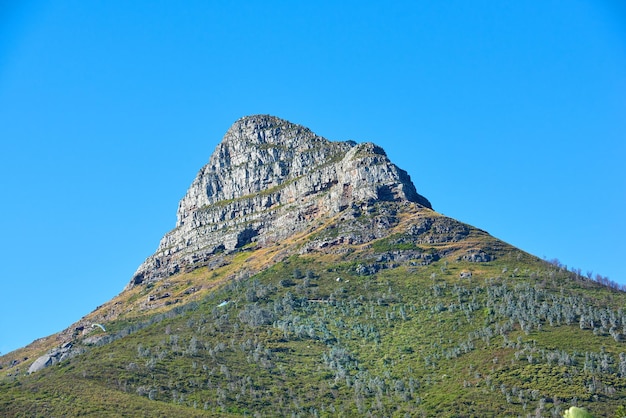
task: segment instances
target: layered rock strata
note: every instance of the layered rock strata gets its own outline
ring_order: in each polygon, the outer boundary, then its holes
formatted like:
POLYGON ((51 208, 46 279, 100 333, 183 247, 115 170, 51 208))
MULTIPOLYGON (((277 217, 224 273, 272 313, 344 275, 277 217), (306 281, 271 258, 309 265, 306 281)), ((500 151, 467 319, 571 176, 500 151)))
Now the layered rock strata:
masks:
POLYGON ((426 208, 431 208, 429 201, 417 192, 408 174, 390 162, 383 149, 371 143, 333 142, 315 134, 305 127, 268 115, 256 115, 242 118, 233 124, 206 164, 199 172, 178 207, 176 227, 164 236, 156 252, 141 265, 130 282, 130 286, 162 279, 185 269, 205 264, 216 253, 233 251, 252 242, 264 245, 284 239, 304 229, 315 219, 332 216, 348 208, 367 207, 378 201, 403 201, 416 203, 426 208))

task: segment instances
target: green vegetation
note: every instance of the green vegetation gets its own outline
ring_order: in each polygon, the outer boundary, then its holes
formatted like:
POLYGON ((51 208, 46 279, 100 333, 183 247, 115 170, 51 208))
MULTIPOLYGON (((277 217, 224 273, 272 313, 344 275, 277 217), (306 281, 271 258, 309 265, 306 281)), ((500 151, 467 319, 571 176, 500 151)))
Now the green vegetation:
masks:
MULTIPOLYGON (((1 362, 0 407, 3 416, 375 416, 559 416, 583 413, 576 406, 595 416, 617 416, 626 401, 626 295, 561 268, 508 247, 485 234, 472 232, 464 244, 422 244, 395 230, 368 245, 356 245, 296 255, 300 244, 310 242, 311 235, 285 241, 276 249, 250 249, 228 256, 228 265, 211 272, 205 268, 171 278, 169 291, 178 298, 189 286, 211 285, 176 305, 122 315, 106 324, 108 332, 86 346, 83 354, 28 376, 24 373, 34 357, 17 367, 1 362), (490 262, 469 262, 462 255, 479 248, 492 248, 490 262), (269 263, 288 247, 290 255, 269 263), (421 254, 439 254, 436 258, 417 258, 421 254)), ((130 291, 123 303, 139 303, 153 290, 145 287, 130 291)))

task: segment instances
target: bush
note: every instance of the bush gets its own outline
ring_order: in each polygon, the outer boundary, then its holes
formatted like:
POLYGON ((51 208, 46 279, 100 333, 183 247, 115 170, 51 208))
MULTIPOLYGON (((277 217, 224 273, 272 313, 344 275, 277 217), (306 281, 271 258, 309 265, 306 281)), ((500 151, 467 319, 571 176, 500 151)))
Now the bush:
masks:
POLYGON ((250 326, 255 327, 269 324, 273 322, 274 317, 273 313, 265 309, 261 308, 255 304, 249 304, 239 313, 238 317, 241 322, 250 326))

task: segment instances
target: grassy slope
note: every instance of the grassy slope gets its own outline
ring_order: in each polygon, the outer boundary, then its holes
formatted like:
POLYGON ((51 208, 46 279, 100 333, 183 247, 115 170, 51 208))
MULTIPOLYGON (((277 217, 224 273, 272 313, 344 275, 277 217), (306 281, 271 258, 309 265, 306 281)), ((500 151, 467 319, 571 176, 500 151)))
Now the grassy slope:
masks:
MULTIPOLYGON (((227 256, 224 267, 209 272, 205 267, 170 279, 167 290, 178 303, 146 307, 147 296, 159 290, 159 284, 151 288, 140 287, 127 292, 90 316, 106 323, 108 344, 89 346, 84 354, 28 377, 9 369, 0 385, 0 410, 6 416, 94 415, 101 416, 184 416, 226 414, 350 416, 370 413, 376 416, 494 416, 535 414, 558 416, 574 402, 599 416, 610 416, 626 398, 626 361, 619 359, 625 344, 609 334, 624 333, 621 309, 625 295, 583 280, 474 230, 461 242, 416 245, 403 235, 407 225, 420 216, 439 216, 433 213, 402 215, 389 237, 361 246, 341 245, 298 256, 290 255, 317 234, 332 230, 328 223, 274 247, 227 256), (380 260, 380 255, 416 250, 448 255, 426 266, 414 261, 380 260), (475 248, 495 248, 497 259, 480 264, 458 258, 475 248), (470 271, 472 278, 461 278, 459 273, 470 271), (591 318, 593 324, 580 321, 581 315, 591 318), (377 267, 364 272, 360 265, 377 267), (217 306, 226 299, 229 305, 217 306)), ((25 369, 33 358, 20 366, 25 369)))

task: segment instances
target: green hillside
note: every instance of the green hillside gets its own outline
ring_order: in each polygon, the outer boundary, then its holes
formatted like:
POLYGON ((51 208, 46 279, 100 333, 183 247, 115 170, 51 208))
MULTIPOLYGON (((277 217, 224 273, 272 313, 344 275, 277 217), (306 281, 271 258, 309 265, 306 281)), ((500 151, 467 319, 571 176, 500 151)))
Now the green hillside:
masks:
POLYGON ((179 273, 166 280, 132 288, 86 317, 107 327, 105 332, 96 327, 78 332, 76 327, 1 358, 0 407, 3 416, 410 416, 562 416, 571 405, 581 406, 597 417, 615 415, 626 403, 626 295, 518 250, 477 229, 416 206, 386 202, 349 218, 335 217, 285 241, 264 248, 251 244, 230 254, 218 254, 219 263, 179 273), (29 375, 25 373, 36 357, 68 338, 81 354, 29 375), (357 246, 334 238, 359 231, 359 225, 385 222, 385 236, 357 246))

